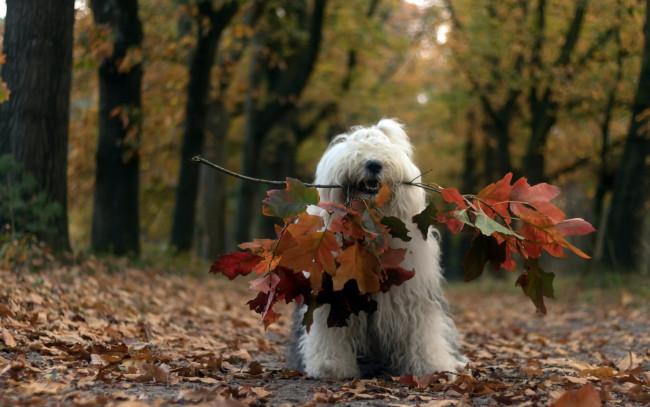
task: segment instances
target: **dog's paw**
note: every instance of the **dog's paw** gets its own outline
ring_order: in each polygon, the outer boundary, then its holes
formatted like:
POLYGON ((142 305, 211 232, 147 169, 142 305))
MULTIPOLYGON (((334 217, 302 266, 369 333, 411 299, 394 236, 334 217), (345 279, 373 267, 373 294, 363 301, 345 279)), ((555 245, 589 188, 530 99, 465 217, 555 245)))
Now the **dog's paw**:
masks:
POLYGON ((338 360, 333 360, 323 360, 316 363, 308 363, 305 369, 307 375, 314 378, 325 379, 341 379, 359 377, 360 375, 360 370, 356 363, 352 363, 345 361, 338 360))

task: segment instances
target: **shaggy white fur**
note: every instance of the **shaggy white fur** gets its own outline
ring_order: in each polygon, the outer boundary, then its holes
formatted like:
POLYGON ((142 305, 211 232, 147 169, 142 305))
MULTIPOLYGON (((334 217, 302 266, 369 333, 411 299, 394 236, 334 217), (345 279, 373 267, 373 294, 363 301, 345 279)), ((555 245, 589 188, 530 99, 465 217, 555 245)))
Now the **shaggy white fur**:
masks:
MULTIPOLYGON (((426 241, 410 219, 425 208, 426 193, 420 188, 401 184, 401 181, 417 181, 421 173, 412 161, 413 148, 402 126, 394 120, 384 119, 375 126, 353 128, 350 133, 336 137, 324 154, 317 167, 315 183, 349 185, 348 189, 319 189, 320 200, 344 203, 353 198, 373 196, 384 183, 391 188, 391 197, 383 209, 386 214, 398 217, 406 223, 412 238, 409 242, 390 238, 389 245, 394 248, 407 248, 407 254, 401 266, 406 269, 415 269, 415 276, 401 285, 393 287, 388 293, 374 294, 373 298, 377 303, 377 311, 369 315, 365 313, 350 316, 347 327, 329 329, 326 322, 330 305, 325 305, 314 311, 314 322, 308 334, 301 323, 305 307, 296 307, 287 361, 291 369, 304 371, 310 376, 320 378, 345 378, 371 375, 382 372, 420 375, 437 371, 456 372, 463 369, 468 359, 459 353, 460 339, 455 326, 447 311, 447 304, 442 291, 443 278, 439 260, 440 248, 433 228, 426 241)), ((318 207, 311 207, 309 212, 325 217, 329 214, 318 207)))

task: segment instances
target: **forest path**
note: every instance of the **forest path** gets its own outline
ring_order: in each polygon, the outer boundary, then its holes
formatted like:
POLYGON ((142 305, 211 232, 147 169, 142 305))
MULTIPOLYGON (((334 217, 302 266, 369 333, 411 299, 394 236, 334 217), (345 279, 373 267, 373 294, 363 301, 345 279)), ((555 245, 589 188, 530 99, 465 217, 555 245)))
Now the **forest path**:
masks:
POLYGON ((448 289, 448 297, 473 371, 451 383, 442 375, 364 380, 322 381, 284 370, 283 355, 291 309, 278 307, 285 315, 265 332, 258 324, 259 318, 244 303, 251 298, 245 281, 229 281, 211 276, 203 278, 167 274, 161 270, 120 267, 113 273, 105 261, 86 261, 83 265, 37 273, 0 271, 0 405, 126 406, 195 405, 226 406, 255 405, 312 405, 324 403, 357 406, 384 405, 526 405, 547 405, 563 396, 557 406, 572 398, 588 405, 599 398, 608 405, 648 405, 650 401, 650 309, 648 295, 635 295, 621 288, 615 294, 593 290, 579 294, 564 287, 570 298, 547 301, 548 316, 537 315, 528 299, 507 284, 488 279, 448 289))

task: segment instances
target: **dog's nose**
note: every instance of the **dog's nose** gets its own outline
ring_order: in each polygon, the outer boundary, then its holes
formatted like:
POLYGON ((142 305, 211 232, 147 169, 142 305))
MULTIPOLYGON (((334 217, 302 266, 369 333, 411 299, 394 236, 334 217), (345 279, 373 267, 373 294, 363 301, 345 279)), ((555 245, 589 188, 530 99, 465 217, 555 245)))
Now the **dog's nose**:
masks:
POLYGON ((365 166, 367 170, 371 173, 376 175, 380 173, 382 169, 382 164, 380 161, 376 160, 370 160, 368 161, 367 161, 365 166))

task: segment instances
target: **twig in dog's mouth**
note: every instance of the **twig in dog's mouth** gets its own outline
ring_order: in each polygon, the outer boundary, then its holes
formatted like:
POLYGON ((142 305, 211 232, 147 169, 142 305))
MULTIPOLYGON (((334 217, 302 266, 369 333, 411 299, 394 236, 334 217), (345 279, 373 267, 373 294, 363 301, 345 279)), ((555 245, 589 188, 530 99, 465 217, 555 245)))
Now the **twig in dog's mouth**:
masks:
POLYGON ((373 195, 377 194, 380 189, 382 185, 380 181, 375 178, 363 180, 357 184, 356 189, 360 192, 364 194, 373 195))

